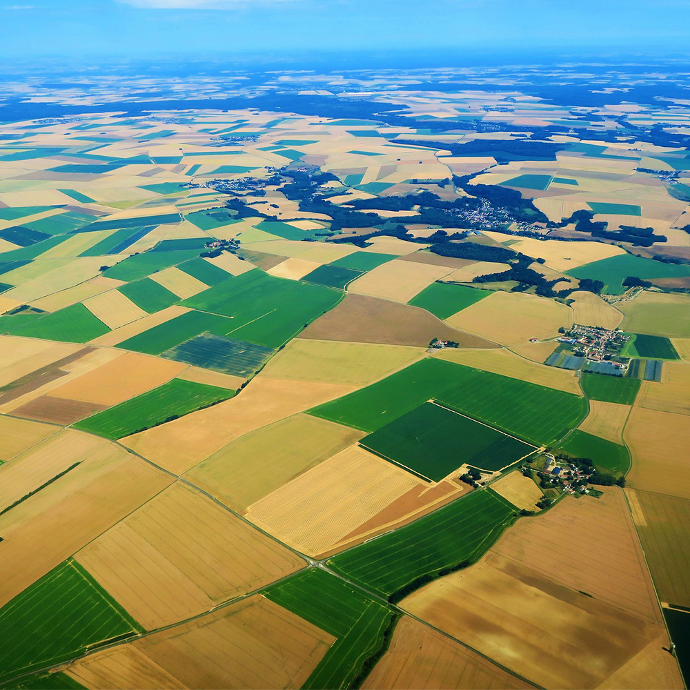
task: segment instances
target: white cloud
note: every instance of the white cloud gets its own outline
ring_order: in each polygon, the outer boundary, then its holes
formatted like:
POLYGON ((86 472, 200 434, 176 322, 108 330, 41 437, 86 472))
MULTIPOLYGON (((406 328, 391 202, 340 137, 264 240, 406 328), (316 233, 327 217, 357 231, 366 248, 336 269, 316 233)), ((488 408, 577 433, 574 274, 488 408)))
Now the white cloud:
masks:
POLYGON ((28 10, 35 9, 35 5, 10 5, 8 6, 0 6, 0 9, 5 10, 19 11, 24 10, 28 10))
MULTIPOLYGON (((118 0, 118 2, 135 6, 136 7, 152 9, 207 9, 218 10, 229 9, 250 4, 258 4, 261 0, 228 0, 118 0)), ((292 0, 263 0, 265 2, 288 2, 292 0)))

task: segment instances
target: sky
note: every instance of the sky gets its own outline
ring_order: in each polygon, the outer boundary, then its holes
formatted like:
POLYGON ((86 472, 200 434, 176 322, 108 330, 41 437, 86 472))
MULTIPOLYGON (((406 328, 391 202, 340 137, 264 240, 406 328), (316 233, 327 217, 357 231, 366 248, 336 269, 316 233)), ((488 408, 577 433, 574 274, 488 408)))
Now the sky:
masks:
POLYGON ((160 55, 194 56, 205 55, 264 55, 315 52, 325 54, 343 51, 452 51, 481 55, 510 52, 517 54, 538 51, 578 54, 630 51, 662 54, 675 51, 687 55, 690 44, 690 0, 132 0, 0 0, 0 58, 4 63, 48 56, 67 58, 122 56, 149 58, 160 55))

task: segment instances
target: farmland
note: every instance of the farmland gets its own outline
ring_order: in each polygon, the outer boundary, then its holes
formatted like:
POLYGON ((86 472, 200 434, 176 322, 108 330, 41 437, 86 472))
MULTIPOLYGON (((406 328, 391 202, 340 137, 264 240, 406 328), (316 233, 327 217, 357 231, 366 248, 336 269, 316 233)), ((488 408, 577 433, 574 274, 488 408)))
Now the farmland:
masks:
POLYGON ((690 326, 686 317, 690 299, 687 295, 679 294, 654 293, 645 291, 634 300, 622 303, 619 308, 625 316, 622 326, 626 331, 657 336, 676 338, 690 337, 690 326))
POLYGON ((600 375, 591 373, 585 373, 582 377, 581 382, 583 390, 586 396, 592 400, 627 405, 632 405, 635 401, 641 384, 640 379, 600 375))
POLYGON ((445 569, 452 569, 463 563, 476 561, 515 519, 513 506, 490 491, 479 491, 471 494, 395 532, 379 537, 329 560, 329 565, 333 570, 383 596, 389 597, 413 586, 416 581, 435 576, 445 569))
POLYGON ((427 310, 441 319, 445 319, 492 294, 488 291, 475 289, 443 282, 434 282, 415 297, 409 302, 412 306, 416 306, 427 310))
POLYGON ((98 413, 74 426, 79 429, 114 439, 132 434, 181 416, 232 397, 234 392, 227 389, 176 379, 154 390, 115 406, 106 411, 98 413))
POLYGON ((664 337, 638 334, 637 333, 625 352, 630 356, 636 356, 642 358, 676 360, 680 358, 673 345, 669 339, 664 337))
POLYGON ((602 472, 619 476, 626 473, 630 467, 630 454, 625 446, 580 430, 575 430, 557 447, 562 451, 573 457, 591 459, 598 470, 602 472))
POLYGON ((533 451, 534 447, 438 405, 431 403, 425 403, 362 439, 360 443, 366 448, 429 480, 438 481, 464 464, 491 471, 496 471, 515 462, 533 451))

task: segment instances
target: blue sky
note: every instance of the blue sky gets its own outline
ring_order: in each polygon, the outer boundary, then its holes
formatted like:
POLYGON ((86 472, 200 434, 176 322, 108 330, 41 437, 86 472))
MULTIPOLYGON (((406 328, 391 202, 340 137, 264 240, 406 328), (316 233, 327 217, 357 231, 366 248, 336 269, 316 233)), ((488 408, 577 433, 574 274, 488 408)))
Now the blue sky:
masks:
POLYGON ((121 55, 149 57, 167 52, 193 56, 202 53, 265 53, 302 51, 383 50, 426 50, 433 49, 490 52, 548 50, 579 52, 629 50, 652 51, 687 51, 690 44, 690 0, 143 0, 0 0, 0 56, 3 60, 58 55, 67 57, 121 55))

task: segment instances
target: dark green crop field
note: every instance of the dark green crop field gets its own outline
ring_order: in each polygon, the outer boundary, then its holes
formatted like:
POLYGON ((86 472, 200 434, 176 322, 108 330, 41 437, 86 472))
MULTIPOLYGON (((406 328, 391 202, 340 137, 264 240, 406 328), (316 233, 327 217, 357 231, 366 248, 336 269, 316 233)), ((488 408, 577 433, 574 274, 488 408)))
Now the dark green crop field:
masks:
POLYGON ((21 336, 68 342, 84 343, 110 331, 108 327, 91 313, 83 304, 75 304, 55 312, 39 316, 12 332, 21 336))
POLYGON ((225 333, 238 339, 273 348, 278 348, 292 338, 310 322, 335 306, 344 297, 342 292, 326 287, 273 277, 257 269, 238 276, 187 299, 181 304, 204 311, 231 317, 233 326, 232 330, 225 333))
POLYGON ((358 251, 335 261, 330 264, 330 266, 347 268, 358 271, 366 272, 372 270, 378 266, 388 262, 397 258, 395 255, 383 254, 358 251))
POLYGON ((412 299, 409 303, 412 306, 420 307, 427 310, 439 318, 445 319, 492 294, 491 291, 472 288, 465 286, 435 282, 430 285, 412 299))
POLYGON ((558 448, 573 457, 591 459, 600 472, 619 476, 627 473, 630 467, 630 457, 628 449, 624 446, 582 431, 574 430, 558 448))
POLYGON ((591 373, 590 374, 584 373, 581 379, 581 385, 586 396, 593 400, 623 404, 632 405, 635 400, 641 384, 640 380, 635 378, 610 376, 602 375, 591 373))
POLYGON ((131 281, 140 279, 160 270, 186 261, 198 255, 200 250, 190 250, 147 252, 140 254, 133 255, 105 271, 103 275, 107 277, 125 281, 131 281))
POLYGON ((426 403, 360 440, 362 446, 432 481, 438 481, 466 463, 479 468, 494 471, 510 465, 533 451, 534 447, 483 424, 433 403, 426 403))
POLYGON ((135 304, 148 313, 154 313, 170 306, 179 301, 179 297, 155 281, 149 278, 142 279, 121 285, 117 290, 127 297, 135 304))
POLYGON ((195 278, 209 286, 213 286, 222 283, 232 277, 229 273, 202 258, 198 257, 177 266, 180 270, 195 278))
POLYGON ((208 334, 204 334, 195 337, 165 352, 161 356, 193 365, 237 376, 248 376, 254 373, 275 351, 270 348, 225 337, 208 334))
POLYGON ((441 570, 454 567, 465 562, 474 562, 489 549, 502 533, 515 519, 515 508, 507 501, 490 490, 478 490, 409 525, 365 543, 330 559, 328 564, 333 570, 373 591, 387 597, 425 576, 437 574, 441 570))
POLYGON ((626 356, 635 356, 643 358, 655 359, 678 360, 680 358, 675 348, 670 340, 665 337, 639 334, 635 334, 634 339, 628 346, 625 352, 626 356))
POLYGON ((361 679, 365 671, 365 662, 382 649, 383 644, 390 635, 396 616, 391 608, 368 597, 364 593, 340 579, 322 570, 310 568, 266 591, 264 596, 338 638, 302 687, 317 689, 327 688, 339 689, 349 688, 357 678, 361 679))
POLYGON ((351 282, 362 275, 361 271, 330 265, 322 265, 304 277, 302 280, 321 285, 342 289, 351 282))
POLYGON ((81 566, 69 559, 57 567, 12 600, 0 610, 0 681, 37 669, 59 663, 84 652, 88 646, 114 638, 130 635, 144 630, 96 582, 81 566))
POLYGON ((76 428, 113 439, 117 439, 160 424, 172 418, 176 418, 231 397, 235 394, 233 390, 178 379, 174 379, 162 386, 85 419, 74 425, 76 428))

